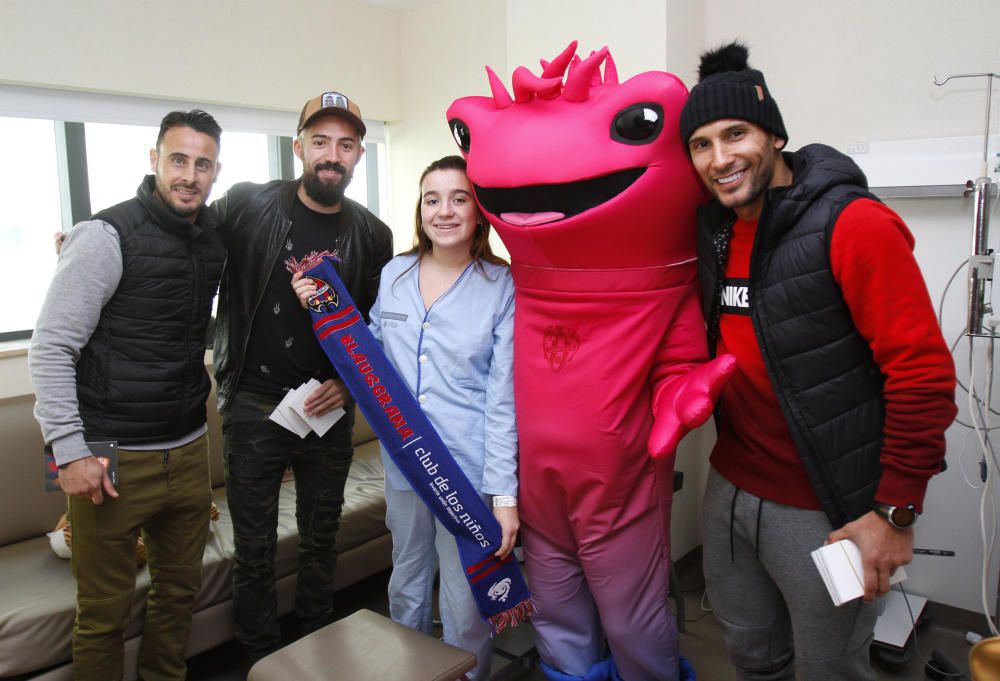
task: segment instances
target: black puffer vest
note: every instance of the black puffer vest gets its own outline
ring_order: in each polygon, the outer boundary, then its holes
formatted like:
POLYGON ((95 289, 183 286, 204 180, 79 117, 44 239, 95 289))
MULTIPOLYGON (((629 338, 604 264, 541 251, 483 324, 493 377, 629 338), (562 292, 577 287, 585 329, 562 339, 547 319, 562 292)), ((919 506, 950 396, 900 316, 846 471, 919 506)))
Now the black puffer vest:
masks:
MULTIPOLYGON (((860 197, 871 198, 863 172, 848 157, 825 145, 810 145, 784 157, 795 177, 792 186, 768 189, 757 230, 750 263, 752 322, 768 373, 797 450, 823 508, 836 528, 870 511, 881 474, 880 456, 884 427, 883 376, 874 361, 870 347, 857 330, 831 271, 829 251, 834 224, 847 204, 860 197)), ((705 317, 709 322, 709 347, 714 355, 718 337, 718 283, 724 272, 729 230, 736 215, 715 202, 699 211, 699 273, 705 317)))
POLYGON ((117 439, 121 446, 173 440, 192 432, 205 423, 210 382, 204 363, 207 328, 225 257, 223 242, 216 231, 176 217, 154 194, 154 177, 149 175, 139 187, 136 197, 100 212, 93 217, 114 226, 119 235, 124 269, 116 292, 102 310, 100 320, 77 365, 77 392, 87 440, 117 439))

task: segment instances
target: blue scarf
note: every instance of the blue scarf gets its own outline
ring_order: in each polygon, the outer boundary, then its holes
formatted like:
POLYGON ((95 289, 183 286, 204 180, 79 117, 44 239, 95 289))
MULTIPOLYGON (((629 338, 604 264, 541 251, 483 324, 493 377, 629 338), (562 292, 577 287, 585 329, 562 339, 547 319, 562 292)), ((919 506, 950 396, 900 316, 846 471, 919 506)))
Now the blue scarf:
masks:
POLYGON ((384 447, 426 506, 455 538, 464 571, 481 616, 490 622, 494 635, 527 619, 533 611, 529 591, 512 553, 502 560, 493 556, 501 544, 501 529, 491 512, 461 469, 366 325, 328 257, 324 257, 306 273, 317 285, 317 293, 308 301, 316 337, 384 447))

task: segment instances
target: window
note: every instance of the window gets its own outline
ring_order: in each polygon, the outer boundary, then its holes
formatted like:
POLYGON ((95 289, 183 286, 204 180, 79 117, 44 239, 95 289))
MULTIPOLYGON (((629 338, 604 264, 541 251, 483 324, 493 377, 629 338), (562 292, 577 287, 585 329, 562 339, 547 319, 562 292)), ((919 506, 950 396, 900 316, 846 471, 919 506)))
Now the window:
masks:
MULTIPOLYGON (((295 128, 299 112, 269 111, 88 93, 78 93, 0 84, 0 114, 0 145, 8 159, 18 159, 0 169, 0 183, 8 200, 0 217, 0 282, 4 296, 0 311, 0 341, 29 337, 56 263, 53 245, 53 233, 134 195, 141 177, 150 172, 148 150, 154 145, 160 118, 171 109, 203 108, 214 115, 224 129, 220 154, 222 169, 210 198, 219 198, 232 184, 242 181, 265 182, 271 179, 291 179, 301 173, 301 164, 291 162, 291 139, 287 134, 295 128)), ((382 122, 367 121, 366 153, 346 194, 377 213, 385 204, 385 130, 382 122)))
MULTIPOLYGON (((94 212, 133 197, 140 179, 151 172, 148 152, 155 144, 159 127, 130 125, 86 123, 85 127, 88 174, 91 206, 94 212)), ((231 185, 242 181, 265 182, 270 181, 268 142, 267 134, 223 131, 220 149, 221 171, 209 199, 220 198, 231 185)))
POLYGON ((154 145, 159 127, 93 123, 84 124, 90 202, 91 212, 96 212, 134 197, 141 178, 150 172, 148 149, 154 145))
POLYGON ((234 183, 245 181, 261 183, 274 179, 270 175, 268 135, 256 133, 224 132, 222 136, 220 158, 222 165, 221 170, 211 194, 212 199, 220 198, 234 183))
POLYGON ((3 292, 3 303, 0 309, 0 339, 26 334, 25 330, 33 328, 56 262, 53 247, 53 234, 63 227, 54 121, 0 117, 0 145, 8 162, 0 165, 0 184, 7 199, 0 214, 0 288, 3 292))

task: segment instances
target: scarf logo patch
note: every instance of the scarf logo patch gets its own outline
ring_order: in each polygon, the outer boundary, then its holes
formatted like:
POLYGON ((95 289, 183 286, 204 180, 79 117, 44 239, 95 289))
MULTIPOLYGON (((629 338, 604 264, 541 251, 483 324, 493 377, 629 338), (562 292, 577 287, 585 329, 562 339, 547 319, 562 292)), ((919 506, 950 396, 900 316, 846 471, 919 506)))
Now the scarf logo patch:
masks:
POLYGON ((511 588, 511 582, 510 578, 505 578, 495 583, 489 589, 488 594, 492 601, 506 602, 511 588))
POLYGON ((309 308, 314 311, 320 313, 331 311, 339 308, 339 299, 336 291, 326 282, 321 279, 315 277, 311 277, 317 287, 317 292, 308 299, 307 303, 309 308))
POLYGON ((579 339, 575 331, 559 325, 551 325, 545 329, 543 340, 543 349, 544 355, 552 371, 557 373, 570 361, 580 345, 579 339))

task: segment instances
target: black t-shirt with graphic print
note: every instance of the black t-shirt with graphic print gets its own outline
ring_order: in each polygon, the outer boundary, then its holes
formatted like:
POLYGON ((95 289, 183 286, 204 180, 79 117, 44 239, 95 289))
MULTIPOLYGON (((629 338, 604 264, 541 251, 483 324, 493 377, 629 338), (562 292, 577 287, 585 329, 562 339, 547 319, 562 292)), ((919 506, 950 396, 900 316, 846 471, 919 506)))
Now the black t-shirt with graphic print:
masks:
POLYGON ((293 257, 299 260, 311 253, 324 251, 339 252, 343 233, 340 213, 324 214, 310 210, 296 195, 291 215, 292 225, 282 251, 273 266, 260 304, 254 316, 247 348, 245 366, 238 388, 279 397, 312 378, 322 381, 335 375, 333 368, 314 335, 310 314, 301 306, 291 286, 292 273, 287 270, 285 261, 293 257))

